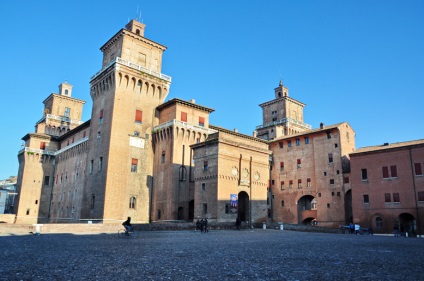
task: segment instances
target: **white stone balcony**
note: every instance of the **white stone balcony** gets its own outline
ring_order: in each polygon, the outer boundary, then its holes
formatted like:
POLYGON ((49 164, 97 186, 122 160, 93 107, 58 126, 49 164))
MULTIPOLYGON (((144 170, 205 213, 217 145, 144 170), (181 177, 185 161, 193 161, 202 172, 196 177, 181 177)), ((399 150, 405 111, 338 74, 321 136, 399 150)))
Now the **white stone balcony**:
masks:
POLYGON ((169 82, 173 81, 171 77, 161 73, 157 72, 154 71, 147 68, 131 62, 123 59, 119 57, 117 57, 117 58, 111 61, 107 64, 99 71, 94 75, 91 77, 90 81, 91 81, 101 74, 103 71, 109 67, 114 64, 118 64, 126 66, 140 71, 146 73, 164 80, 169 82))

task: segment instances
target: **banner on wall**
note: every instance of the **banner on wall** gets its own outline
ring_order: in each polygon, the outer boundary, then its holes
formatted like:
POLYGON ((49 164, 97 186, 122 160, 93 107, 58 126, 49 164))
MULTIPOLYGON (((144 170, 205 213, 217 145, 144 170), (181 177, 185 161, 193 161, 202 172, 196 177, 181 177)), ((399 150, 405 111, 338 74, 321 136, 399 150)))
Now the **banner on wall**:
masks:
POLYGON ((238 195, 236 194, 230 194, 230 204, 231 212, 235 213, 236 211, 237 213, 238 201, 238 195))

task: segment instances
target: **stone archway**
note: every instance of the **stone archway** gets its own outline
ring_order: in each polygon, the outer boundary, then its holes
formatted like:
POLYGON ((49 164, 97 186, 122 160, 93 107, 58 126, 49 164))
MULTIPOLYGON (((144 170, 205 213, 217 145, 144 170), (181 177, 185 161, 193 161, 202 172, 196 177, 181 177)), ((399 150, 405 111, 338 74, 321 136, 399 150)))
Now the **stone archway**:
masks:
POLYGON ((311 195, 305 195, 300 198, 297 203, 298 215, 298 224, 302 224, 306 222, 310 222, 315 219, 316 220, 317 219, 316 204, 316 198, 311 195))
POLYGON ((344 197, 345 203, 345 224, 348 225, 349 223, 353 223, 353 217, 352 198, 352 193, 351 189, 346 192, 344 197))
POLYGON ((238 194, 238 206, 237 210, 238 210, 237 214, 241 221, 249 221, 249 195, 245 192, 243 191, 238 194))

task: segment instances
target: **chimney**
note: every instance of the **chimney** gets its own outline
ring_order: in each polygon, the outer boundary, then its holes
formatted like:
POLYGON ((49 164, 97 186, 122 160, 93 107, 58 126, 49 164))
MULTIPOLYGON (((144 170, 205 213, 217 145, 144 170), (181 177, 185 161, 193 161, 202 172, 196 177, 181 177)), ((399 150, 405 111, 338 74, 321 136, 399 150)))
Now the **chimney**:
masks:
POLYGON ((324 127, 324 123, 322 121, 320 124, 320 129, 323 129, 324 127))
POLYGON ((257 131, 253 131, 253 137, 255 137, 256 139, 257 135, 257 131))
POLYGON ((190 103, 196 104, 194 103, 196 103, 195 99, 190 99, 190 103))
POLYGON ((235 127, 234 132, 238 133, 238 129, 236 128, 235 127))

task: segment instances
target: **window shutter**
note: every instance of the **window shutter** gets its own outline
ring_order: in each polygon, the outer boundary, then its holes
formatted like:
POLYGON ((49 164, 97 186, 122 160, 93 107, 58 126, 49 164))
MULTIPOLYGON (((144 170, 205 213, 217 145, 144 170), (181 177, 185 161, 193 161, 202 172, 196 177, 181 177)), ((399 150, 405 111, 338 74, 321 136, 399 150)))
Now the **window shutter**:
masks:
POLYGON ((309 178, 307 178, 307 182, 311 182, 311 179, 309 178))
POLYGON ((297 164, 300 165, 301 163, 301 159, 297 159, 297 164))
POLYGON ((199 122, 200 124, 204 124, 205 122, 205 121, 204 117, 199 117, 199 122))
POLYGON ((391 202, 391 194, 389 193, 385 193, 385 202, 391 202))
POLYGON ((392 177, 397 177, 397 167, 395 166, 390 166, 391 176, 392 177))
POLYGON ((185 112, 181 112, 181 121, 186 122, 187 122, 187 113, 185 112))
POLYGON ((298 179, 298 183, 301 183, 303 181, 300 179, 298 179))
POLYGON ((388 169, 388 167, 382 167, 383 173, 383 178, 389 178, 388 169))
POLYGON ((40 145, 40 149, 43 149, 44 150, 46 146, 46 143, 45 142, 41 142, 40 145))
POLYGON ((280 162, 280 167, 283 168, 284 168, 284 162, 280 162))
POLYGON ((291 180, 290 179, 289 184, 293 184, 293 180, 291 180))
POLYGON ((99 118, 103 118, 103 110, 104 109, 100 110, 99 118))
POLYGON ((136 110, 135 121, 138 122, 142 122, 142 111, 140 110, 136 110))
POLYGON ((422 168, 421 163, 414 163, 415 171, 415 175, 422 175, 422 168))
POLYGON ((132 165, 137 165, 138 163, 138 159, 136 159, 132 158, 132 165))

